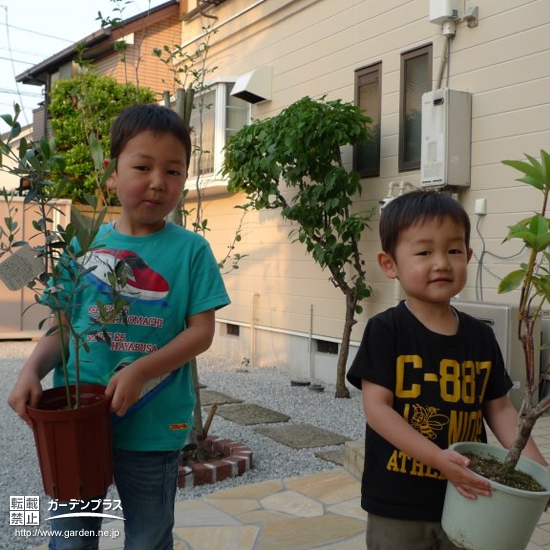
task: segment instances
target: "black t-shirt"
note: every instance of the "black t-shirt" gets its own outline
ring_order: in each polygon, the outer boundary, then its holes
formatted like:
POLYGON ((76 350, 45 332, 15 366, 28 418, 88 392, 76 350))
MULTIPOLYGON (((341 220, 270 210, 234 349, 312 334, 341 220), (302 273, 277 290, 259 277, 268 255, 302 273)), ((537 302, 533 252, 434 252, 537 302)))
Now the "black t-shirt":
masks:
MULTIPOLYGON (((492 329, 484 323, 462 312, 457 312, 459 319, 458 333, 450 336, 435 333, 424 327, 402 302, 396 307, 390 309, 369 320, 358 352, 347 375, 348 382, 360 389, 362 378, 389 389, 394 395, 393 408, 400 414, 419 432, 443 449, 458 441, 487 441, 482 411, 484 402, 501 397, 511 389, 512 383, 504 367, 502 356, 492 329)), ((437 471, 429 468, 397 449, 369 427, 367 418, 365 445, 365 464, 362 482, 362 508, 374 514, 392 518, 440 522, 447 480, 437 471)))

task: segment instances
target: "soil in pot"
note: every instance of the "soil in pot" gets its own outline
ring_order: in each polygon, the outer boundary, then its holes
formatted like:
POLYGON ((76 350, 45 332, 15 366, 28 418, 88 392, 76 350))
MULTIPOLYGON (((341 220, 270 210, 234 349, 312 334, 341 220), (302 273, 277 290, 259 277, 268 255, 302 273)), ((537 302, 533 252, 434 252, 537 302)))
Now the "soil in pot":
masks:
POLYGON ((486 478, 504 485, 518 489, 536 492, 546 491, 546 488, 539 484, 533 477, 526 473, 519 470, 504 470, 502 462, 492 457, 482 457, 474 453, 467 452, 463 454, 470 459, 470 464, 469 469, 486 478))

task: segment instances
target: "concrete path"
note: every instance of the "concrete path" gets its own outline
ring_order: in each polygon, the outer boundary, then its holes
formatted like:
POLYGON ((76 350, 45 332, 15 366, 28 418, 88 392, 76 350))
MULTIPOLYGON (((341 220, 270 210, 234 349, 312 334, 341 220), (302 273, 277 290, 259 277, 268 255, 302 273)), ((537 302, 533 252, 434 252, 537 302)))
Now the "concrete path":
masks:
MULTIPOLYGON (((176 522, 174 530, 175 550, 366 550, 365 535, 367 514, 360 508, 360 483, 357 477, 360 473, 362 442, 348 442, 346 450, 345 467, 316 474, 250 484, 209 494, 199 499, 177 502, 176 507, 176 522)), ((526 550, 550 550, 550 513, 544 513, 526 550)), ((546 458, 550 461, 550 415, 540 418, 535 429, 534 437, 546 458)), ((113 539, 102 538, 99 550, 123 550, 123 535, 113 539)), ((123 531, 122 521, 104 524, 104 529, 117 529, 123 531)), ((42 545, 34 550, 47 550, 47 545, 42 545)))
MULTIPOLYGON (((307 476, 263 482, 220 491, 195 500, 181 501, 176 504, 174 536, 174 550, 304 550, 313 548, 328 550, 365 550, 366 513, 360 509, 360 483, 343 468, 307 476)), ((123 550, 123 535, 113 539, 102 537, 99 550, 123 550)), ((122 522, 113 522, 103 525, 104 530, 123 530, 122 522)), ((34 550, 47 550, 47 545, 42 545, 34 550)))

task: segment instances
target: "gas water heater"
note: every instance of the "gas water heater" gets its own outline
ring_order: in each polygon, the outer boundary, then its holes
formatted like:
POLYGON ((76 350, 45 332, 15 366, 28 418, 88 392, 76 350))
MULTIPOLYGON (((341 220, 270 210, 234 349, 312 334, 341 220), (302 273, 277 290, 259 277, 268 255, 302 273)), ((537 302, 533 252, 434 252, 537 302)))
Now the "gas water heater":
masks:
POLYGON ((467 92, 457 91, 446 88, 436 90, 424 93, 422 97, 421 156, 421 187, 441 187, 445 186, 466 187, 470 185, 471 160, 471 94, 467 92))

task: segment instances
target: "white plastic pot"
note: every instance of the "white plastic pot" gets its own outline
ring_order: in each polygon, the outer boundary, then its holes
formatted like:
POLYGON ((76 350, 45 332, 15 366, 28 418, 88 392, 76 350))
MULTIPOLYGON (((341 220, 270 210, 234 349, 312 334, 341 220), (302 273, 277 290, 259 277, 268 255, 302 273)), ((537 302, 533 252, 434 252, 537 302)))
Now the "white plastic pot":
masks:
MULTIPOLYGON (((459 547, 469 550, 522 550, 526 548, 550 497, 550 474, 543 466, 525 457, 521 457, 517 469, 529 474, 544 487, 549 490, 541 492, 534 492, 512 488, 490 480, 493 494, 489 497, 480 496, 474 501, 461 496, 451 483, 448 482, 442 518, 442 527, 452 542, 459 547)), ((507 451, 501 447, 483 443, 462 442, 451 445, 452 449, 462 454, 468 452, 503 460, 507 451)))

